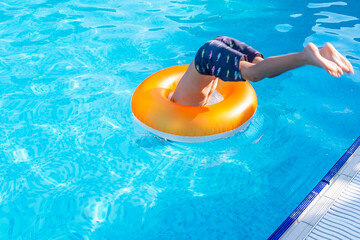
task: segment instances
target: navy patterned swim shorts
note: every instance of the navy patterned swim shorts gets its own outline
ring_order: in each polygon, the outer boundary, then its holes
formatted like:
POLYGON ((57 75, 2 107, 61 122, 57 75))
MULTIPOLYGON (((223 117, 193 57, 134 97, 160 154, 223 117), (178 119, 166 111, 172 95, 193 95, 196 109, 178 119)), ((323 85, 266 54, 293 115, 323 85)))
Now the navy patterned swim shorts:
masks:
POLYGON ((252 62, 257 55, 262 56, 262 54, 244 43, 237 40, 233 38, 223 36, 219 36, 213 40, 206 42, 198 51, 195 57, 195 68, 200 74, 216 76, 217 77, 224 81, 245 81, 241 76, 240 70, 239 68, 240 60, 244 60, 250 62, 252 62))

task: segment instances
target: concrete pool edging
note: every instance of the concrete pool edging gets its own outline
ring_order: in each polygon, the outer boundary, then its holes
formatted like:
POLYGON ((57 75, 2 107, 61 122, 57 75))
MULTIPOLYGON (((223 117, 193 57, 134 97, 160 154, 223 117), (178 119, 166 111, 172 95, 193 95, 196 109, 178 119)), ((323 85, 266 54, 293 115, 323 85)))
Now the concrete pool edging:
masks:
POLYGON ((290 228, 306 210, 309 206, 317 197, 321 193, 323 189, 331 185, 332 181, 335 176, 340 170, 354 154, 360 145, 360 135, 349 148, 335 164, 328 172, 313 189, 298 206, 280 225, 272 234, 267 240, 271 240, 280 239, 290 228))

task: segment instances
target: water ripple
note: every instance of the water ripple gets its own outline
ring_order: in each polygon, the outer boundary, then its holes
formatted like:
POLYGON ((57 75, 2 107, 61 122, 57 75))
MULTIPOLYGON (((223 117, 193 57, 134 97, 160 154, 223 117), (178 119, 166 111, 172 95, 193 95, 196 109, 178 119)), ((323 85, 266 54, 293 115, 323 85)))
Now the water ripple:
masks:
POLYGON ((337 23, 351 21, 358 20, 358 18, 352 16, 342 15, 344 14, 339 14, 331 12, 322 11, 320 12, 315 14, 315 15, 324 16, 328 18, 320 18, 316 20, 316 22, 327 23, 337 23))
POLYGON ((310 3, 307 5, 309 9, 310 8, 324 8, 332 6, 345 6, 348 4, 345 2, 331 2, 327 3, 310 3))

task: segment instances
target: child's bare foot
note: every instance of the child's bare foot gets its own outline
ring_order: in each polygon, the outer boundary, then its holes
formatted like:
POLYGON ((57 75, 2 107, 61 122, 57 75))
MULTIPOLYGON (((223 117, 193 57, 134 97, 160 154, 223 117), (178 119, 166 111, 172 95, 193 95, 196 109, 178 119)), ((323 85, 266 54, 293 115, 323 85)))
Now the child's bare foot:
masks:
POLYGON ((332 44, 328 43, 326 43, 324 47, 319 51, 321 55, 322 56, 328 60, 329 60, 337 64, 341 69, 347 73, 353 73, 354 71, 352 66, 350 62, 343 56, 338 52, 332 44))
POLYGON ((312 43, 310 43, 304 48, 303 52, 305 57, 305 60, 307 64, 323 68, 331 75, 335 77, 340 77, 343 73, 342 69, 334 62, 325 58, 321 55, 319 49, 312 43))

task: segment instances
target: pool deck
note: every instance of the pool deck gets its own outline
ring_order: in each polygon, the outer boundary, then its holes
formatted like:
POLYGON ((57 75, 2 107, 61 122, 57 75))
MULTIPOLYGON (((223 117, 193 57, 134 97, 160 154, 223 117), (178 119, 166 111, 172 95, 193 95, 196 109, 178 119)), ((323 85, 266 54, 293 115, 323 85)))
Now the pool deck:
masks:
MULTIPOLYGON (((329 179, 327 183, 313 198, 311 202, 288 228, 279 238, 283 240, 308 239, 360 239, 360 224, 359 226, 360 219, 359 215, 360 211, 360 146, 359 142, 360 138, 358 138, 350 149, 343 155, 350 154, 342 167, 329 179)), ((325 181, 326 176, 318 185, 325 181)), ((310 193, 308 198, 313 193, 310 193)), ((278 239, 276 237, 272 239, 278 239)))

